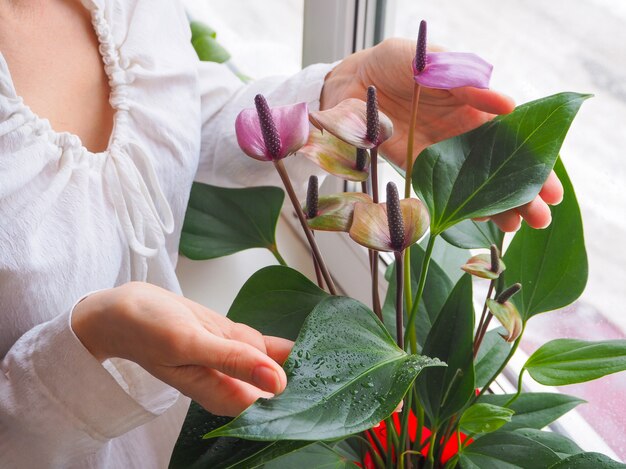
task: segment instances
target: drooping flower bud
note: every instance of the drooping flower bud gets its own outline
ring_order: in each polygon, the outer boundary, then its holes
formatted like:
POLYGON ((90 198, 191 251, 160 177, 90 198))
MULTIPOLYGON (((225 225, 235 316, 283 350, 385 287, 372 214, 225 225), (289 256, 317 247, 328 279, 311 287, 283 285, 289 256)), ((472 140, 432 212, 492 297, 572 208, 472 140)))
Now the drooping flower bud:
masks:
POLYGON ((522 286, 520 283, 515 283, 503 291, 496 299, 497 303, 503 304, 507 302, 510 298, 521 290, 522 286))
POLYGON ((279 156, 281 147, 281 141, 268 104, 264 96, 257 94, 254 99, 257 112, 265 145, 269 153, 273 158, 277 158, 279 156))
POLYGON ((490 270, 495 273, 499 273, 502 271, 501 267, 500 254, 498 249, 496 245, 492 244, 490 247, 491 263, 491 268, 490 270))
POLYGON ((366 165, 367 161, 367 152, 366 150, 361 148, 357 148, 356 155, 356 169, 359 171, 363 171, 366 165))
POLYGON ((391 246, 397 251, 402 251, 404 248, 405 234, 405 230, 397 187, 392 181, 387 184, 387 217, 391 242, 391 246))
POLYGON ((378 105, 376 89, 374 86, 369 86, 367 90, 367 100, 366 113, 367 125, 366 138, 371 142, 378 142, 380 131, 380 127, 378 109, 378 105))
POLYGON ((308 220, 316 217, 318 213, 319 207, 319 198, 318 179, 316 175, 312 175, 309 179, 306 202, 306 213, 308 220))
POLYGON ((496 300, 489 299, 487 301, 487 305, 490 311, 505 328, 508 332, 508 334, 499 334, 508 342, 513 342, 519 337, 523 328, 523 322, 518 310, 513 303, 508 301, 501 303, 496 300))
POLYGON ((420 24, 417 42, 416 48, 415 63, 415 72, 419 73, 423 71, 426 65, 426 56, 427 34, 427 25, 426 21, 422 20, 420 24))

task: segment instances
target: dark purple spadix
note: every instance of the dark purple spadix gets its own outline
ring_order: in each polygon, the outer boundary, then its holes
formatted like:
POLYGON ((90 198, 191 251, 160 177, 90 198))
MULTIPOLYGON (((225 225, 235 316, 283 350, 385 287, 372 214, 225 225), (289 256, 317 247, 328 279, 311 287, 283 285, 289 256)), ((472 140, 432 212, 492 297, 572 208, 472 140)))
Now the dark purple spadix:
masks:
POLYGON ((269 153, 273 158, 277 158, 279 156, 281 148, 281 140, 267 102, 264 96, 257 94, 254 99, 256 108, 265 145, 269 153))
POLYGON ((501 269, 500 258, 500 254, 498 249, 496 245, 492 244, 490 247, 491 261, 491 265, 490 270, 495 273, 499 273, 501 269))
POLYGON ((372 143, 377 144, 379 139, 380 131, 380 127, 378 111, 378 105, 376 88, 373 86, 369 86, 367 90, 367 105, 366 109, 367 129, 366 138, 372 143))
POLYGON ((503 304, 507 301, 514 295, 520 291, 522 287, 520 283, 515 283, 503 291, 496 299, 497 303, 503 304))
POLYGON ((306 214, 308 219, 314 218, 318 215, 319 205, 319 199, 318 176, 312 175, 309 179, 306 202, 306 214))
POLYGON ((367 152, 366 150, 361 148, 357 148, 356 155, 356 168, 359 172, 364 170, 367 159, 367 152))
POLYGON ((420 24, 417 42, 415 60, 415 64, 416 72, 418 73, 423 71, 426 65, 426 57, 427 35, 427 25, 426 21, 422 20, 420 24))
POLYGON ((387 202, 387 218, 389 229, 391 245, 396 251, 400 251, 404 249, 405 234, 405 230, 397 187, 393 182, 387 183, 387 202))

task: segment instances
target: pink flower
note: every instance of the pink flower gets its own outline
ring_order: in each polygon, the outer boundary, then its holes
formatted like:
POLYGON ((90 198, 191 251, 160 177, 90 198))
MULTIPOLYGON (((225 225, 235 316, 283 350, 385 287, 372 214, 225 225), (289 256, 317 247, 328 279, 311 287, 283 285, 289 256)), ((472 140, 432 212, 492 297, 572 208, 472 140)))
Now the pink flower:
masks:
POLYGON ((256 109, 246 109, 240 112, 236 119, 235 126, 238 144, 247 155, 261 161, 277 161, 294 153, 307 143, 309 132, 308 109, 307 103, 302 103, 270 109, 263 95, 256 95, 255 100, 256 109))
POLYGON ((426 52, 426 36, 427 26, 425 21, 421 21, 415 56, 413 63, 413 72, 415 81, 420 85, 430 88, 449 90, 455 88, 467 86, 488 89, 493 66, 475 54, 458 52, 426 52))

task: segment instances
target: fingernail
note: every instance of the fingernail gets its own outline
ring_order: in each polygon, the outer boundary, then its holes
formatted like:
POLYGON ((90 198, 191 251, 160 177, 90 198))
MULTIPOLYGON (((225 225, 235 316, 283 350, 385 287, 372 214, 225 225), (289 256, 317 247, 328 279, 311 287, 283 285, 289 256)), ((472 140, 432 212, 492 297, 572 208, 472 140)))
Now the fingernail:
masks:
POLYGON ((280 386, 280 379, 277 373, 271 368, 267 366, 261 365, 256 367, 253 371, 252 376, 253 383, 259 388, 268 392, 277 393, 281 391, 280 386))

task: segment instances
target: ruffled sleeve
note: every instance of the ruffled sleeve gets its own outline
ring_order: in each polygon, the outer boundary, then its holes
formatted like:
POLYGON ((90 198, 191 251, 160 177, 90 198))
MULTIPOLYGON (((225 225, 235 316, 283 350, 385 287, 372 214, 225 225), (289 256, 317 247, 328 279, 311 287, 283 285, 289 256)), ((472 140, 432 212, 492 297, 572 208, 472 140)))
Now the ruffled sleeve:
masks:
MULTIPOLYGON (((202 139, 200 161, 196 179, 213 185, 237 187, 237 186, 282 185, 272 164, 254 160, 246 156, 238 147, 235 134, 235 118, 242 109, 254 107, 254 96, 259 93, 265 95, 271 107, 306 102, 310 111, 319 110, 319 100, 325 77, 331 71, 333 64, 318 64, 310 66, 290 77, 268 77, 245 85, 226 65, 204 62, 200 62, 199 69, 202 109, 202 139)), ((317 166, 301 155, 297 154, 284 159, 285 164, 297 190, 302 193, 307 179, 312 174, 323 176, 323 171, 317 166)))

